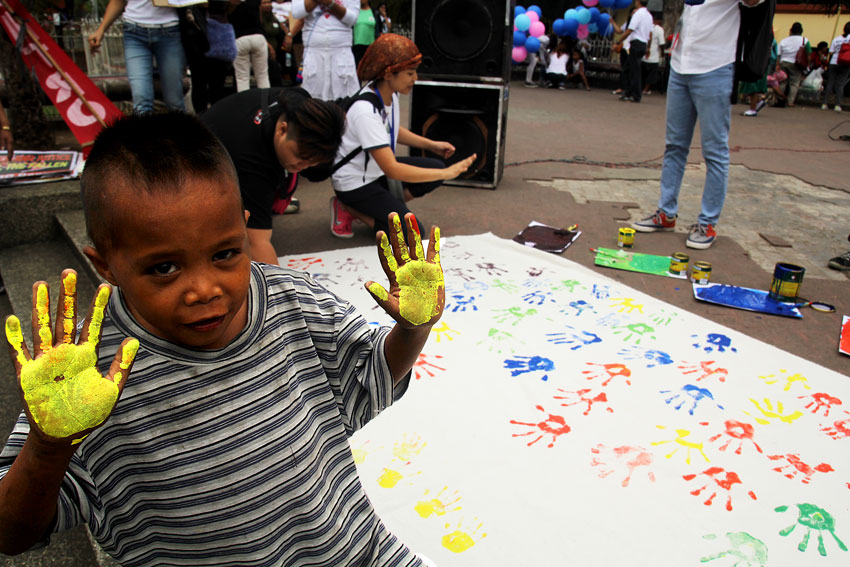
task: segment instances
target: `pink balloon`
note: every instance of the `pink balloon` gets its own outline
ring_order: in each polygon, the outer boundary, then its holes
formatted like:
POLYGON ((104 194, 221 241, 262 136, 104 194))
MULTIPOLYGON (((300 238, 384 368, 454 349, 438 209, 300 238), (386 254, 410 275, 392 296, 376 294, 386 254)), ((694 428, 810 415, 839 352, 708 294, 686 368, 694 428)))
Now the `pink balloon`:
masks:
POLYGON ((525 46, 517 46, 512 48, 512 60, 517 63, 523 63, 527 57, 527 52, 525 46))
POLYGON ((597 5, 598 4, 598 0, 582 0, 582 3, 587 7, 592 7, 597 5))
POLYGON ((531 23, 528 31, 529 35, 535 37, 539 37, 545 34, 545 23, 538 21, 531 23))
POLYGON ((577 38, 580 39, 584 39, 588 37, 589 33, 588 24, 579 24, 577 31, 577 38))
POLYGON ((529 18, 532 23, 539 21, 539 15, 535 12, 537 11, 530 11, 525 13, 525 15, 529 18))

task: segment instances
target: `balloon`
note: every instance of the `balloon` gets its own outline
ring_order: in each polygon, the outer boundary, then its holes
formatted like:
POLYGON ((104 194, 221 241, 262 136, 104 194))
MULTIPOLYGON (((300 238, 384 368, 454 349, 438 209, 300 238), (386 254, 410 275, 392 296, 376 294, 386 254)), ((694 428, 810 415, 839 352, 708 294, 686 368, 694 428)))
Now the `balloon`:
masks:
POLYGON ((597 26, 600 31, 605 30, 608 26, 610 22, 610 15, 606 13, 601 13, 597 20, 597 26))
POLYGON ((585 25, 589 23, 591 19, 591 14, 589 10, 585 9, 577 13, 577 21, 581 24, 585 25))
POLYGON ((583 4, 588 7, 592 7, 597 5, 599 0, 582 0, 583 4))
POLYGON ((567 20, 571 18, 576 18, 577 14, 576 10, 574 9, 570 9, 566 10, 564 15, 564 19, 567 20))
POLYGON ((537 17, 542 17, 542 10, 539 6, 535 5, 531 5, 527 10, 527 12, 534 12, 539 16, 537 17))
POLYGON ((573 17, 571 18, 564 19, 565 23, 564 30, 566 35, 576 36, 575 35, 579 25, 579 22, 573 17))
POLYGON ((545 34, 545 25, 542 21, 532 22, 529 28, 528 32, 530 36, 532 36, 536 38, 541 36, 545 34))
POLYGON ((590 7, 589 10, 591 14, 591 23, 597 23, 598 19, 601 14, 599 9, 595 7, 590 7))
POLYGON ((624 9, 629 8, 632 4, 632 0, 615 0, 615 1, 614 5, 615 9, 624 9))
POLYGON ((522 14, 515 17, 515 25, 517 29, 523 31, 523 32, 528 30, 531 22, 527 14, 522 14))
POLYGON ((516 6, 515 9, 515 16, 517 16, 526 12, 526 10, 524 7, 520 6, 516 6))
POLYGON ((554 21, 552 25, 552 29, 557 36, 562 36, 567 35, 565 24, 565 20, 560 18, 554 21))
POLYGON ((596 23, 590 22, 592 23, 588 24, 588 29, 589 33, 597 33, 598 31, 598 27, 596 23))
POLYGON ((615 0, 599 0, 598 6, 605 9, 610 8, 615 5, 615 0))
POLYGON ((526 39, 525 48, 527 53, 536 53, 539 51, 541 44, 540 40, 537 37, 531 36, 526 39))
POLYGON ((512 60, 517 63, 523 63, 527 57, 527 52, 525 46, 516 46, 518 47, 513 47, 512 52, 512 60))
POLYGON ((526 34, 523 32, 518 30, 513 32, 513 46, 521 46, 525 45, 525 42, 527 38, 526 34))
POLYGON ((589 33, 588 26, 587 24, 581 24, 580 26, 579 24, 577 31, 577 35, 578 39, 586 39, 589 33))
POLYGON ((525 15, 529 18, 530 22, 540 21, 539 20, 540 16, 536 13, 538 12, 531 11, 527 11, 525 15))
POLYGON ((599 26, 599 35, 606 37, 613 35, 613 27, 609 22, 605 27, 599 26))

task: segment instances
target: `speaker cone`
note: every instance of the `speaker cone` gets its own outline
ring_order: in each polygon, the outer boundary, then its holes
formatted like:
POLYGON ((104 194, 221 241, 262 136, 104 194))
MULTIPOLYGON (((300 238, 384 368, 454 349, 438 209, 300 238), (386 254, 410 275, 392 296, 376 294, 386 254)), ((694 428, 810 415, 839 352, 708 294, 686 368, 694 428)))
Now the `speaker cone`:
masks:
MULTIPOLYGON (((455 154, 446 160, 447 167, 473 154, 477 154, 477 159, 460 178, 464 179, 473 177, 487 165, 488 129, 485 124, 475 112, 453 110, 444 109, 437 112, 429 117, 423 124, 422 135, 429 139, 450 142, 455 148, 455 154)), ((430 157, 442 158, 436 155, 425 153, 430 157)))
POLYGON ((434 46, 443 56, 456 61, 465 61, 477 57, 487 49, 491 41, 494 29, 494 24, 490 10, 479 0, 442 0, 435 8, 432 14, 430 25, 430 37, 434 46))

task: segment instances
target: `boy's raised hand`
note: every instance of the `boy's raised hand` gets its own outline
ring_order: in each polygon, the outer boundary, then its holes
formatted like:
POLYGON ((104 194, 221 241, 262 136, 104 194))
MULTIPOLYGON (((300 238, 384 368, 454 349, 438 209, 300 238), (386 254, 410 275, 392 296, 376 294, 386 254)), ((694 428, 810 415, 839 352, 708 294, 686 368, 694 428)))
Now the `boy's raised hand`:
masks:
POLYGON ((97 289, 90 311, 80 334, 79 341, 75 344, 77 315, 76 294, 76 272, 66 269, 62 274, 62 287, 58 303, 55 324, 51 329, 49 291, 46 282, 36 282, 33 286, 33 304, 32 317, 34 357, 31 356, 24 340, 19 319, 13 314, 6 319, 5 331, 31 431, 42 441, 52 444, 76 444, 108 418, 123 389, 139 346, 138 340, 131 338, 125 339, 115 356, 107 376, 102 376, 97 368, 97 349, 101 336, 103 316, 112 288, 105 283, 97 289))
POLYGON ((369 281, 364 285, 382 308, 402 327, 408 329, 427 328, 435 324, 441 317, 445 303, 445 288, 442 269, 440 263, 440 232, 438 227, 432 227, 427 254, 423 248, 417 221, 412 213, 407 213, 403 221, 407 226, 409 248, 405 242, 401 221, 397 213, 391 213, 389 217, 390 233, 389 238, 382 230, 377 235, 380 262, 390 282, 389 291, 374 281, 369 281))

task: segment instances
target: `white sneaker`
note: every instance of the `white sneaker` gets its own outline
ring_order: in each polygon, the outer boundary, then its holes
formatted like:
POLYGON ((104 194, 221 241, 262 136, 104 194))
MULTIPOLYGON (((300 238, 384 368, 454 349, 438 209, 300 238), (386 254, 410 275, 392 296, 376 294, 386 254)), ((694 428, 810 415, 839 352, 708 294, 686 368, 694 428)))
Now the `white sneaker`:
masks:
POLYGON ((842 112, 842 107, 838 105, 837 104, 834 108, 835 111, 838 112, 842 112))
POLYGON ((826 104, 822 104, 820 108, 822 109, 820 110, 828 110, 828 106, 826 104))

